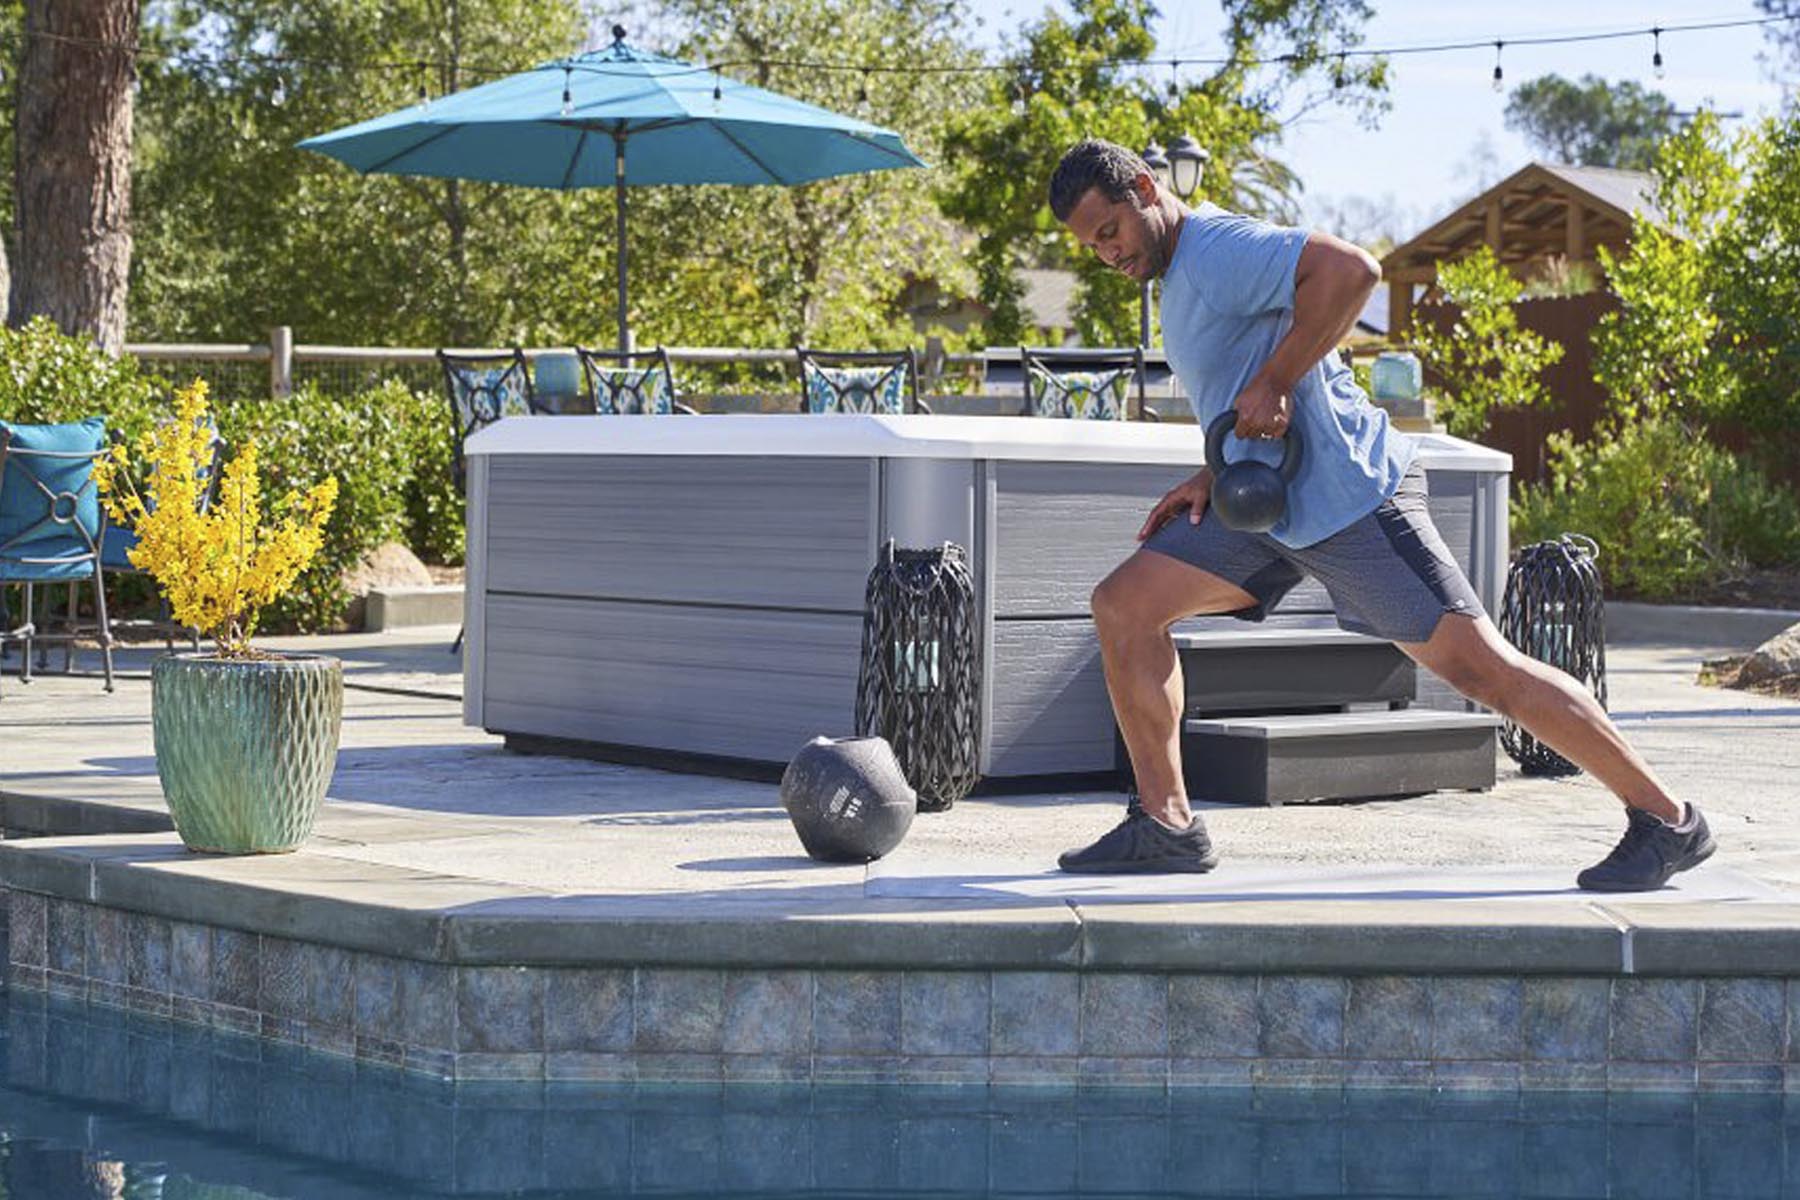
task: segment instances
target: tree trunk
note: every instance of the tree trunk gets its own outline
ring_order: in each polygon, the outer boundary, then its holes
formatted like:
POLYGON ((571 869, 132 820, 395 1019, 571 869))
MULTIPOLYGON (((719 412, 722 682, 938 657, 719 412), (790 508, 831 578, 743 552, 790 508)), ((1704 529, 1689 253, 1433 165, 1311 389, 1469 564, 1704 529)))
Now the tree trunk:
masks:
POLYGON ((131 236, 129 220, 133 105, 140 0, 26 0, 24 44, 16 112, 16 280, 11 318, 15 324, 44 313, 67 333, 86 333, 114 352, 124 341, 131 236))

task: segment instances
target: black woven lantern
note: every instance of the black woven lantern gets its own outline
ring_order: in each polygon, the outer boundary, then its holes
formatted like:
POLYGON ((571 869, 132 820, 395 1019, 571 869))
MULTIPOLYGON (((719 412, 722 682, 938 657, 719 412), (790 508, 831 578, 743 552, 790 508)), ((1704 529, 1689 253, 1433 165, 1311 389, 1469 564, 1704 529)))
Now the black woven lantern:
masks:
POLYGON ((978 779, 980 743, 980 669, 974 582, 963 548, 951 542, 935 549, 896 549, 892 540, 885 544, 867 583, 855 721, 858 735, 883 737, 890 743, 909 782, 917 792, 920 811, 943 811, 968 794, 978 779))
MULTIPOLYGON (((1586 536, 1565 534, 1557 540, 1535 543, 1519 551, 1509 571, 1500 621, 1501 634, 1521 652, 1561 670, 1589 689, 1603 708, 1608 704, 1605 676, 1604 608, 1596 544, 1586 536)), ((1508 720, 1501 726, 1501 743, 1526 774, 1557 776, 1579 774, 1579 768, 1508 720)))

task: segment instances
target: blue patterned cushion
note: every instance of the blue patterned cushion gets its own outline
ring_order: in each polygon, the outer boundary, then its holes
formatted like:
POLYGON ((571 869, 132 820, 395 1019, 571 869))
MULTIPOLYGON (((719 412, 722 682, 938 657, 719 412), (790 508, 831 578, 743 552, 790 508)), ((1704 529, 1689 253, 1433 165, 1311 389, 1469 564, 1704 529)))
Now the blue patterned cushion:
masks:
POLYGON ((527 414, 530 410, 525 398, 523 372, 510 365, 488 369, 457 367, 452 372, 452 396, 460 428, 468 432, 474 432, 505 417, 527 414))
POLYGON ((599 367, 590 363, 589 369, 595 383, 596 413, 603 415, 631 415, 636 414, 667 415, 673 412, 673 397, 668 373, 658 364, 645 368, 599 367))
POLYGON ((905 365, 858 368, 829 368, 807 361, 803 365, 807 411, 814 414, 838 412, 874 413, 893 415, 903 414, 905 410, 907 377, 905 365))
POLYGON ((1129 413, 1129 391, 1133 376, 1133 367, 1090 372, 1053 372, 1033 363, 1029 383, 1032 415, 1059 418, 1110 420, 1126 420, 1129 413))
POLYGON ((101 507, 92 476, 92 454, 106 447, 105 421, 97 417, 78 422, 46 425, 15 425, 0 421, 0 436, 12 450, 68 452, 82 457, 62 459, 22 453, 10 458, 0 470, 0 578, 41 581, 84 577, 92 573, 91 543, 97 543, 101 533, 101 507), (57 560, 46 563, 22 563, 24 558, 57 560), (53 509, 67 523, 50 520, 53 509), (72 501, 51 498, 72 495, 72 501))

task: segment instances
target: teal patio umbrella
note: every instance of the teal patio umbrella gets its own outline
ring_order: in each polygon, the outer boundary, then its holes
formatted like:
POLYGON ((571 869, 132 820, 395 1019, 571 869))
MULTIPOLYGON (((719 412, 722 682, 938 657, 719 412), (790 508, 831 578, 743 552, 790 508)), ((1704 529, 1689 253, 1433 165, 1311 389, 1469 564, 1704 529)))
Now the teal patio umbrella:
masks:
POLYGON ((478 180, 564 190, 612 185, 616 196, 619 348, 629 349, 627 311, 626 185, 684 184, 791 185, 852 173, 926 165, 890 130, 724 77, 713 70, 628 46, 623 29, 614 25, 611 47, 559 60, 300 142, 301 147, 330 156, 361 172, 478 180))

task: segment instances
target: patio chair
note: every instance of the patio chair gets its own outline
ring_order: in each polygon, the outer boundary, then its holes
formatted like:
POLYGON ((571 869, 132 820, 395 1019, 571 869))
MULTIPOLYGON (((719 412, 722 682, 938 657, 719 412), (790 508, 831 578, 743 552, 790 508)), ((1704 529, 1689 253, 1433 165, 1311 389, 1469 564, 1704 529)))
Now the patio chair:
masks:
POLYGON ((72 670, 74 643, 86 632, 77 623, 77 586, 84 580, 93 581, 96 621, 91 631, 102 649, 106 691, 113 691, 112 639, 106 613, 100 542, 102 535, 101 507, 91 470, 95 461, 109 452, 104 420, 94 417, 84 421, 49 425, 13 425, 0 421, 0 585, 15 584, 23 587, 23 623, 9 627, 0 625, 0 647, 16 643, 22 646, 21 680, 30 683, 34 648, 51 641, 64 644, 64 671, 72 670), (68 587, 68 611, 59 633, 37 627, 36 588, 61 583, 68 587))
POLYGON ((890 415, 931 411, 918 394, 919 367, 915 350, 856 352, 819 350, 796 346, 802 386, 801 413, 870 413, 890 415))
MULTIPOLYGON (((436 356, 444 371, 452 421, 453 471, 454 487, 459 498, 466 495, 466 467, 462 445, 470 435, 505 418, 540 413, 531 374, 522 349, 514 346, 510 351, 490 354, 456 353, 438 349, 436 356)), ((464 633, 460 630, 450 650, 454 653, 460 649, 464 633)))
POLYGON ((530 373, 522 349, 515 347, 510 351, 491 354, 454 353, 439 349, 436 357, 444 370, 453 426, 453 469, 457 493, 462 495, 465 487, 464 440, 473 433, 504 418, 540 412, 530 373))
POLYGON ((671 414, 697 415, 696 410, 678 400, 670 358, 666 349, 659 346, 651 350, 628 353, 576 347, 575 352, 581 364, 584 386, 584 397, 590 411, 598 415, 671 414))
MULTIPOLYGON (((125 575, 142 576, 148 574, 130 562, 130 552, 138 545, 138 535, 134 528, 114 524, 111 516, 102 512, 101 563, 107 574, 113 576, 125 575)), ((206 428, 210 436, 211 459, 205 469, 198 509, 204 514, 216 498, 221 478, 225 444, 210 416, 206 420, 206 428)), ((151 625, 163 634, 166 649, 172 650, 175 636, 185 636, 194 650, 199 650, 200 632, 196 629, 174 623, 167 599, 158 592, 159 616, 151 625)))
POLYGON ((1026 399, 1025 414, 1030 416, 1075 419, 1130 420, 1133 395, 1141 419, 1155 421, 1161 417, 1146 401, 1146 370, 1143 349, 1037 349, 1022 346, 1021 353, 1026 399))

